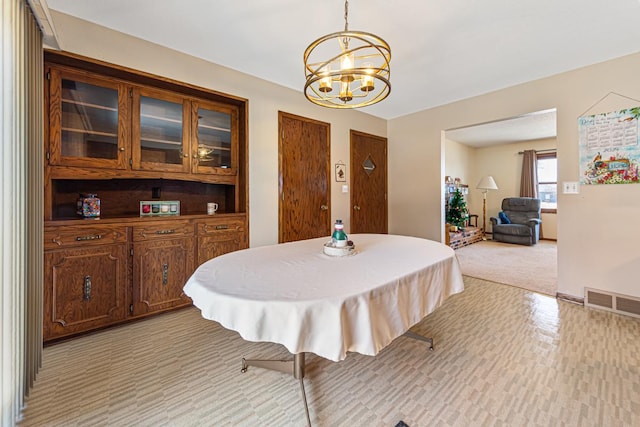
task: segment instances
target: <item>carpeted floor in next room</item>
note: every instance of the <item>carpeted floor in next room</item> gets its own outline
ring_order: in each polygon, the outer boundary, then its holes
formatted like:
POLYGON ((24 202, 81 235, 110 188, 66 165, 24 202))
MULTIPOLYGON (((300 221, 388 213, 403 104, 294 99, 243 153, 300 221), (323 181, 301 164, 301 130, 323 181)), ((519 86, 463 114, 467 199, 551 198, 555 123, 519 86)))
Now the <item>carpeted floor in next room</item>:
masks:
POLYGON ((557 247, 555 241, 541 240, 536 245, 528 246, 505 243, 490 240, 486 240, 455 250, 463 273, 468 276, 514 286, 548 295, 555 296, 557 292, 557 247))

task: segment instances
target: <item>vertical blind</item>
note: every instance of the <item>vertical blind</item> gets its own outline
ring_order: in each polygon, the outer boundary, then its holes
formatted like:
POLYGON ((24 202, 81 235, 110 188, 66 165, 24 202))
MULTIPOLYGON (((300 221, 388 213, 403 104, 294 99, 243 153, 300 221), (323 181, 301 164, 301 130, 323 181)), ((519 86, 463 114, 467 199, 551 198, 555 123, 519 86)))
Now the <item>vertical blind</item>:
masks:
POLYGON ((0 75, 1 85, 0 118, 1 124, 0 145, 0 261, 0 376, 2 380, 0 391, 1 402, 0 425, 11 426, 19 421, 25 398, 41 365, 42 351, 43 204, 43 61, 42 34, 30 9, 25 0, 0 0, 2 19, 0 38, 0 75))

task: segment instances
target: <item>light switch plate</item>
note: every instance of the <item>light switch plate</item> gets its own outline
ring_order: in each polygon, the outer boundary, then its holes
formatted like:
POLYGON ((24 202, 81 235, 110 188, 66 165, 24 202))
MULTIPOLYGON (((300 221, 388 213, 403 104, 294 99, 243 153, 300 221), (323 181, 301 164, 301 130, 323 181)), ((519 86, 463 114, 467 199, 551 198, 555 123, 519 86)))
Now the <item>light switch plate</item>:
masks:
POLYGON ((566 194, 579 194, 579 183, 574 181, 570 181, 572 182, 563 182, 563 193, 566 194))
POLYGON ((342 193, 348 193, 348 185, 342 185, 342 193))

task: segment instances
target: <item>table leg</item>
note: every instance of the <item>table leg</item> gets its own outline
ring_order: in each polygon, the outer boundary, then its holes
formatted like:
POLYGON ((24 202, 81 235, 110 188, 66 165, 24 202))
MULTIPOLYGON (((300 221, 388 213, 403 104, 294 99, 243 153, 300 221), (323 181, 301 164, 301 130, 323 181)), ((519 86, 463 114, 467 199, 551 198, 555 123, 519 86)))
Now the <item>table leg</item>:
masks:
POLYGON ((434 349, 433 342, 433 338, 423 336, 412 331, 408 330, 403 335, 409 338, 410 338, 426 342, 429 344, 429 350, 433 351, 434 349))
POLYGON ((293 359, 285 360, 279 360, 269 359, 265 360, 255 359, 248 359, 242 358, 242 366, 241 371, 242 373, 246 372, 249 366, 253 366, 276 371, 292 374, 294 378, 299 379, 299 382, 308 426, 311 427, 310 416, 306 396, 303 378, 305 374, 305 352, 299 353, 293 355, 293 359))

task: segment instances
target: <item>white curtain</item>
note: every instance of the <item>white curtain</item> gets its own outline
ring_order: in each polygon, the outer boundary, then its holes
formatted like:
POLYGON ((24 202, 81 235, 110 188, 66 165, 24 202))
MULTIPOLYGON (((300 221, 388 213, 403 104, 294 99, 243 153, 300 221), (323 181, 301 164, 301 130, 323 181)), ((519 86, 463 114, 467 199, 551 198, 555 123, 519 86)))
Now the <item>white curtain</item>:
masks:
POLYGON ((24 0, 0 0, 2 20, 0 35, 0 80, 2 84, 0 91, 0 213, 0 363, 1 391, 0 425, 6 427, 15 425, 20 419, 25 397, 41 364, 42 334, 43 220, 43 63, 42 34, 28 5, 24 0))

